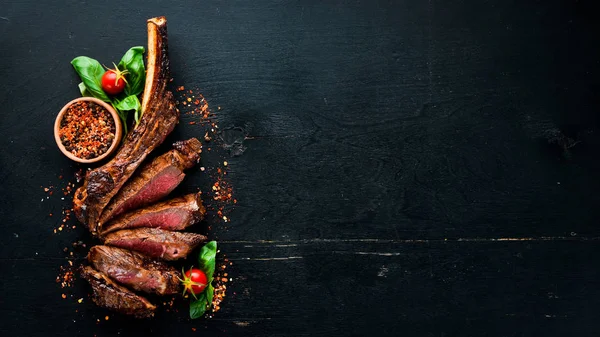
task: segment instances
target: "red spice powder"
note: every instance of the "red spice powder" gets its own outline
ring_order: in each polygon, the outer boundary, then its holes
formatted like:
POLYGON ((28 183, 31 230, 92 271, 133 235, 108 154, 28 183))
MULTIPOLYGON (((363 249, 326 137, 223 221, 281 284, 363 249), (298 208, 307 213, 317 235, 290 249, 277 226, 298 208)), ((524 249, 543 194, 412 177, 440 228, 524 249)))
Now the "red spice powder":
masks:
POLYGON ((89 159, 97 157, 106 152, 110 147, 115 137, 115 132, 116 128, 115 123, 111 115, 104 107, 92 102, 79 101, 69 106, 60 123, 59 136, 62 143, 66 149, 78 158, 89 159))

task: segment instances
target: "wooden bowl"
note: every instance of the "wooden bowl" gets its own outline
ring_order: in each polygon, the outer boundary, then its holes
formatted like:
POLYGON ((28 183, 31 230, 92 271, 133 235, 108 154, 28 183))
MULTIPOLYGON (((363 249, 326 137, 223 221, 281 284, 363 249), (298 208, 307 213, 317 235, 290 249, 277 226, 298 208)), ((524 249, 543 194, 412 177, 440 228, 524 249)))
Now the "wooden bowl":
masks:
POLYGON ((54 124, 54 136, 57 144, 62 153, 70 159, 77 162, 87 164, 101 161, 111 155, 117 149, 122 137, 122 127, 119 116, 111 105, 99 99, 91 97, 83 97, 72 100, 62 108, 57 117, 54 124), (67 150, 60 139, 59 132, 62 119, 69 106, 80 101, 92 102, 101 106, 107 110, 111 115, 115 124, 115 136, 109 149, 101 155, 97 157, 89 159, 85 159, 77 157, 67 150))

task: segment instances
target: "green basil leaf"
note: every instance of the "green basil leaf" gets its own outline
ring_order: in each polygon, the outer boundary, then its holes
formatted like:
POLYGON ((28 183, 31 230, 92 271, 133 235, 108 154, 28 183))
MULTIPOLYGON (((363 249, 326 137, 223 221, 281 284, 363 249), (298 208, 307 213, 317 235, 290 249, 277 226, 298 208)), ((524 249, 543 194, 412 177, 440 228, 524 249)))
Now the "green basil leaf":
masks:
POLYGON ((101 78, 105 71, 97 60, 84 56, 80 56, 73 59, 71 63, 80 77, 88 92, 91 95, 106 102, 111 102, 110 98, 106 94, 102 89, 101 82, 101 78))
POLYGON ((207 308, 206 298, 202 296, 202 299, 196 300, 190 302, 190 318, 192 319, 196 319, 200 317, 206 312, 207 308))
POLYGON ((130 95, 119 101, 115 104, 116 108, 123 111, 136 110, 136 111, 140 109, 141 105, 140 101, 136 95, 130 95))
POLYGON ((210 241, 202 247, 199 256, 199 263, 200 267, 206 275, 209 282, 212 282, 214 272, 215 268, 215 260, 217 249, 217 241, 210 241))
POLYGON ((208 304, 208 308, 210 308, 212 304, 212 302, 214 295, 214 289, 211 282, 209 284, 205 290, 204 293, 208 304))
POLYGON ((134 95, 138 95, 143 91, 145 83, 145 76, 146 76, 143 58, 143 54, 145 51, 144 47, 138 46, 129 49, 122 58, 118 65, 119 69, 128 71, 126 77, 127 81, 125 89, 125 93, 129 96, 134 95))
POLYGON ((82 96, 85 97, 90 97, 92 96, 89 92, 85 86, 86 85, 82 82, 81 81, 78 85, 78 87, 82 96))
POLYGON ((136 123, 139 121, 139 112, 141 108, 141 103, 136 95, 127 96, 127 97, 117 102, 114 106, 119 112, 119 114, 124 123, 126 123, 128 114, 129 111, 134 110, 135 114, 134 115, 136 123))
POLYGON ((190 318, 193 319, 199 318, 211 307, 214 294, 214 289, 210 283, 203 293, 199 295, 197 300, 192 300, 190 303, 190 318))
POLYGON ((208 281, 208 285, 204 291, 199 295, 197 299, 190 302, 190 317, 193 319, 201 317, 211 306, 214 295, 214 287, 212 286, 213 276, 215 268, 215 261, 217 250, 217 241, 210 241, 202 247, 201 251, 200 251, 198 260, 201 268, 207 276, 208 281))

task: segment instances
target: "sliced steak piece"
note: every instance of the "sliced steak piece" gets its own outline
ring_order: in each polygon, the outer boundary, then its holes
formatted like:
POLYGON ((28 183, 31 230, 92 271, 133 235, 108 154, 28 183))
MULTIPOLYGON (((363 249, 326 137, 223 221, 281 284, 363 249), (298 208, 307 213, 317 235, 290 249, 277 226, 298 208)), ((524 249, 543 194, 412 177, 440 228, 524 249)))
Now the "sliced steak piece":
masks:
POLYGON ((206 212, 201 200, 201 193, 197 193, 179 197, 162 202, 140 209, 125 214, 104 225, 100 225, 98 228, 99 235, 103 235, 117 230, 144 227, 151 227, 169 230, 182 230, 202 220, 206 212))
POLYGON ((84 266, 81 271, 81 276, 90 283, 93 290, 92 300, 98 305, 123 314, 132 315, 139 318, 153 317, 156 306, 152 304, 145 298, 134 293, 126 288, 115 283, 107 276, 89 266, 84 266))
POLYGON ((176 107, 172 92, 166 91, 166 84, 169 79, 169 65, 167 51, 167 42, 166 19, 162 18, 148 19, 148 63, 148 67, 142 111, 143 115, 138 124, 127 136, 123 144, 114 158, 103 166, 90 171, 86 175, 84 183, 76 192, 74 196, 74 210, 77 217, 80 221, 87 224, 92 234, 96 235, 96 229, 100 215, 111 199, 116 194, 151 151, 164 141, 165 137, 173 130, 179 119, 179 112, 176 107))
POLYGON ((101 225, 113 218, 127 211, 145 206, 153 203, 161 199, 167 195, 178 186, 185 176, 183 171, 190 168, 199 162, 202 146, 199 140, 194 138, 184 141, 180 141, 173 144, 173 149, 156 158, 151 162, 142 166, 111 201, 102 214, 99 223, 101 225))
POLYGON ((127 229, 109 233, 105 238, 105 244, 137 251, 145 255, 156 258, 161 258, 165 260, 175 260, 186 257, 190 252, 202 242, 205 242, 207 238, 200 234, 180 232, 174 232, 156 228, 140 228, 136 229, 127 229))
POLYGON ((87 257, 89 262, 99 271, 121 284, 129 287, 134 290, 161 295, 174 294, 178 292, 180 288, 181 273, 174 268, 163 262, 149 258, 141 254, 128 250, 115 247, 105 246, 98 245, 91 248, 87 257))

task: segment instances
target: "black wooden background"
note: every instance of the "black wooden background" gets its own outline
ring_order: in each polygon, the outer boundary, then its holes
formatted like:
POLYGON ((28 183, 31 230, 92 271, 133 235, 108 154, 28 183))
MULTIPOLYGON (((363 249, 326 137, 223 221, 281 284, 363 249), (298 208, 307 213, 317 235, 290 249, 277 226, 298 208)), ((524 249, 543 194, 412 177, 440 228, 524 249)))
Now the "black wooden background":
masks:
MULTIPOLYGON (((204 335, 253 336, 598 336, 600 296, 599 286, 600 144, 598 109, 599 60, 598 15, 590 1, 421 0, 123 1, 69 1, 55 2, 1 0, 0 5, 0 215, 0 335, 5 336, 165 336, 204 335), (231 224, 213 223, 210 236, 219 240, 222 253, 233 262, 228 293, 222 309, 213 319, 190 322, 182 302, 179 312, 163 313, 146 323, 113 315, 104 322, 106 312, 89 303, 87 285, 79 280, 73 289, 61 290, 54 280, 67 255, 62 250, 76 240, 92 241, 83 228, 53 235, 60 218, 47 216, 67 203, 56 196, 41 202, 47 195, 40 186, 65 184, 56 177, 71 179, 78 167, 61 155, 53 142, 52 127, 56 112, 68 101, 78 96, 76 76, 69 63, 74 56, 89 55, 108 65, 132 45, 146 45, 145 19, 159 15, 168 16, 174 84, 200 89, 219 118, 221 128, 238 127, 224 137, 230 140, 241 135, 246 149, 240 156, 228 156, 230 181, 239 204, 230 212, 231 224)), ((210 186, 208 175, 196 170, 181 191, 210 186)), ((170 140, 202 135, 197 127, 182 123, 170 140)), ((214 168, 221 158, 205 156, 203 165, 214 168)))

